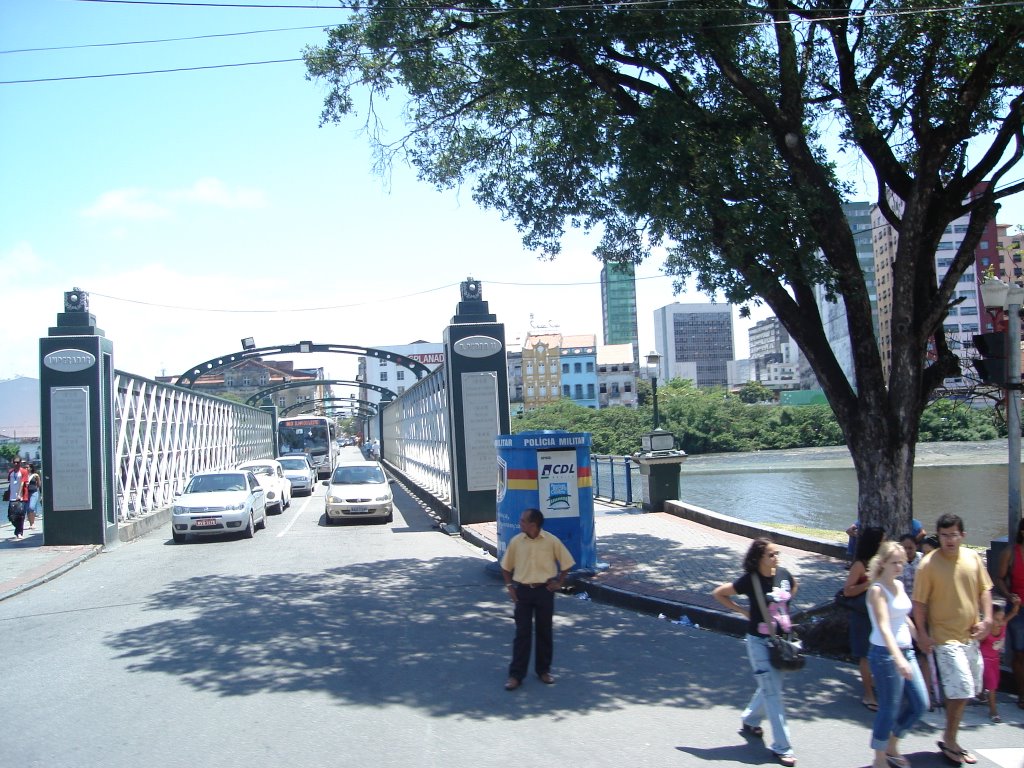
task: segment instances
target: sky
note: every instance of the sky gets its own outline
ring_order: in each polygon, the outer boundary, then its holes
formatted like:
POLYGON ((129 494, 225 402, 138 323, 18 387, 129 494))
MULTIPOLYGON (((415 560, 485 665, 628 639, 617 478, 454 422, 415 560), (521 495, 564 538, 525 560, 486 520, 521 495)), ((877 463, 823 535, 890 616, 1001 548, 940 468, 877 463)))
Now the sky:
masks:
MULTIPOLYGON (((259 347, 300 342, 380 346, 440 340, 459 299, 458 283, 473 276, 510 340, 551 322, 567 334, 593 333, 601 343, 600 264, 591 254, 594 241, 579 233, 567 238, 562 255, 548 263, 525 249, 513 224, 474 204, 469 188, 444 192, 416 179, 414 170, 397 163, 386 177, 376 173, 361 114, 339 125, 318 125, 326 87, 306 79, 301 49, 325 41, 324 27, 345 21, 335 2, 304 0, 308 8, 234 8, 64 0, 0 0, 0 268, 4 277, 3 306, 9 327, 0 361, 0 379, 38 375, 38 341, 56 321, 66 290, 87 291, 97 324, 113 342, 115 368, 146 377, 181 374, 202 361, 240 350, 240 338, 252 336, 259 347), (101 75, 280 61, 275 63, 108 77, 101 75), (141 44, 121 44, 171 38, 203 38, 141 44)), ((707 301, 700 293, 677 294, 656 260, 636 268, 640 355, 653 348, 653 311, 674 301, 707 301)), ((345 355, 295 356, 297 367, 323 366, 331 378, 355 378, 356 358, 345 355)), ((770 312, 754 306, 752 321, 735 318, 736 357, 746 357, 748 326, 770 312)), ((384 105, 393 133, 401 129, 399 99, 384 105)))

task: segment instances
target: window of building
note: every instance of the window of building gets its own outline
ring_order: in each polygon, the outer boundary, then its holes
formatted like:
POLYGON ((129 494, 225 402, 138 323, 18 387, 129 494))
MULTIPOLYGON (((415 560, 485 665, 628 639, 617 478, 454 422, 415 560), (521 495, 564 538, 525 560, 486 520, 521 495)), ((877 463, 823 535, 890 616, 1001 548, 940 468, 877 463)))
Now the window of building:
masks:
POLYGON ((544 385, 539 388, 539 396, 543 398, 547 396, 547 389, 544 385))
POLYGON ((583 373, 582 372, 582 365, 580 362, 576 362, 573 366, 573 372, 577 374, 583 373))
POLYGON ((954 247, 952 241, 941 241, 938 246, 937 250, 953 250, 954 247))
POLYGON ((593 383, 587 383, 587 398, 592 400, 595 396, 595 387, 593 383))
POLYGON ((279 396, 278 399, 278 406, 279 408, 283 408, 287 406, 286 397, 284 396, 279 396))
POLYGON ((264 386, 269 385, 270 379, 269 374, 264 373, 259 376, 259 385, 264 386))
MULTIPOLYGON (((600 394, 607 394, 607 386, 604 382, 599 385, 599 390, 600 394)), ((615 390, 615 385, 613 385, 613 393, 615 390)))
POLYGON ((989 248, 989 244, 987 240, 983 240, 979 242, 978 248, 981 249, 986 250, 989 248))
POLYGON ((546 367, 544 363, 539 363, 538 366, 538 375, 542 376, 546 374, 546 367))
POLYGON ((611 388, 611 392, 613 396, 619 396, 620 392, 618 383, 613 383, 611 388))
POLYGON ((564 374, 568 374, 569 372, 569 364, 567 363, 562 363, 562 373, 564 374))
POLYGON ((562 393, 563 397, 568 398, 570 397, 570 386, 567 384, 562 386, 562 393))
POLYGON ((247 375, 242 376, 242 387, 248 387, 252 385, 252 379, 247 375))
POLYGON ((225 375, 224 382, 225 386, 229 387, 233 387, 235 385, 235 381, 234 376, 230 375, 225 375))
POLYGON ((528 398, 533 398, 534 396, 534 388, 532 387, 527 387, 526 393, 528 398))
POLYGON ((623 386, 625 392, 627 393, 631 393, 632 391, 632 385, 630 382, 626 382, 623 386))
POLYGON ((396 380, 401 381, 403 381, 405 376, 405 370, 397 370, 396 373, 396 380))
POLYGON ((526 366, 526 374, 531 377, 534 373, 534 367, 532 362, 528 362, 526 366))
POLYGON ((379 375, 379 381, 384 382, 388 381, 388 375, 387 371, 381 371, 379 375))
POLYGON ((583 384, 576 384, 574 388, 574 399, 583 399, 583 384))
POLYGON ((586 370, 589 374, 594 372, 594 363, 592 362, 587 362, 586 365, 586 370))

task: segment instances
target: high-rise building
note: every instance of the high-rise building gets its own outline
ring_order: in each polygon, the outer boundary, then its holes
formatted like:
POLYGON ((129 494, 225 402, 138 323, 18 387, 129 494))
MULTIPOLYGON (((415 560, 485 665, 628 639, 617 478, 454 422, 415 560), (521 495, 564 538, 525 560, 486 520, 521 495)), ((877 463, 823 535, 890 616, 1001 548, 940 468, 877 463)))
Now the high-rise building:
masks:
POLYGON ((603 339, 605 345, 631 344, 633 348, 633 364, 638 366, 639 352, 635 271, 633 263, 621 264, 612 262, 604 265, 601 272, 603 339))
POLYGON ((656 349, 661 356, 659 367, 659 379, 664 380, 675 378, 691 379, 697 386, 728 386, 727 362, 734 359, 732 306, 727 304, 693 303, 684 304, 677 302, 654 311, 656 349))

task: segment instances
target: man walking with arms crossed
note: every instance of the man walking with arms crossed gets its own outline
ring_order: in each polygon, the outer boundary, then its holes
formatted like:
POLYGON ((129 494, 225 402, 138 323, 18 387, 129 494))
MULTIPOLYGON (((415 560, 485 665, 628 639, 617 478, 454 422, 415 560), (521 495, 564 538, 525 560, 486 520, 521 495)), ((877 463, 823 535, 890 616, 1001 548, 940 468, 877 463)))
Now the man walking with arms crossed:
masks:
POLYGON ((552 684, 554 679, 550 672, 553 653, 553 624, 554 592, 560 589, 575 560, 561 541, 555 536, 543 530, 544 516, 540 510, 532 508, 524 511, 520 519, 521 532, 512 539, 501 561, 501 568, 507 591, 515 605, 514 614, 516 629, 513 647, 513 656, 505 689, 510 691, 519 688, 528 671, 534 625, 536 633, 535 671, 544 684, 552 684))
POLYGON ((936 523, 940 547, 926 556, 918 567, 913 590, 913 610, 919 645, 926 654, 933 651, 946 700, 946 723, 943 739, 937 743, 944 757, 952 765, 977 763, 977 757, 961 746, 957 739, 959 726, 967 701, 978 693, 982 676, 979 643, 988 633, 992 624, 992 583, 980 555, 961 546, 964 536, 963 520, 957 515, 943 514, 936 523))

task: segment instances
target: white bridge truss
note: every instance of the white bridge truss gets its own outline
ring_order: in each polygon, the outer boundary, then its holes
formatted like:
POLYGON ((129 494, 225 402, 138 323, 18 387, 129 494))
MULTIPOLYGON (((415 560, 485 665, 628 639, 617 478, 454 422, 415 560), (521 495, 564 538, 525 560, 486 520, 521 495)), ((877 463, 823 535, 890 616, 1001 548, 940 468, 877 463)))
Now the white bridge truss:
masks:
POLYGON ((115 370, 113 399, 114 463, 117 519, 121 523, 170 506, 176 493, 180 493, 188 479, 197 471, 225 469, 247 460, 274 457, 273 416, 259 409, 115 370))

